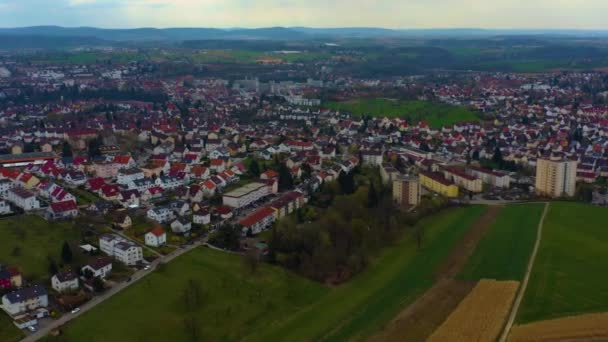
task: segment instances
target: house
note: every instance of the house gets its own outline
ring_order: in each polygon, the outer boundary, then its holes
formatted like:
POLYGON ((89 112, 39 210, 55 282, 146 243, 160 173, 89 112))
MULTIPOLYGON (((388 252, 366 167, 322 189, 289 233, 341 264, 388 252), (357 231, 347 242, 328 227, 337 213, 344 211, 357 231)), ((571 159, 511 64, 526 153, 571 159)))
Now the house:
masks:
POLYGON ((68 185, 76 187, 79 186, 86 184, 87 178, 83 171, 72 170, 67 172, 64 174, 63 179, 68 185))
POLYGON ((119 165, 112 162, 104 161, 97 161, 90 166, 90 170, 98 177, 105 179, 111 178, 115 178, 117 176, 119 169, 119 165))
POLYGON ((376 166, 380 166, 382 164, 383 160, 383 156, 381 151, 373 151, 369 150, 371 151, 363 151, 361 152, 363 164, 368 165, 376 166))
POLYGON ((21 287, 23 282, 21 273, 15 268, 9 267, 4 267, 0 264, 0 289, 8 289, 21 287))
POLYGON ((279 178, 279 174, 276 171, 272 170, 268 170, 259 175, 261 179, 277 179, 279 178))
POLYGON ((131 241, 116 234, 106 234, 99 237, 99 244, 101 251, 123 263, 129 266, 135 265, 143 260, 143 254, 142 247, 131 241))
POLYGON ((223 172, 226 168, 226 162, 222 159, 211 159, 210 162, 210 168, 211 170, 216 172, 219 173, 223 172))
POLYGON ((4 198, 18 207, 26 211, 36 210, 40 208, 40 203, 37 199, 34 193, 28 190, 19 187, 15 187, 10 189, 5 193, 4 198))
POLYGON ((127 169, 122 169, 118 172, 117 177, 117 184, 123 185, 127 185, 134 181, 145 178, 144 171, 138 168, 125 168, 127 169))
POLYGON ((201 210, 199 211, 194 213, 193 216, 193 223, 195 224, 202 225, 206 225, 210 223, 211 221, 211 216, 209 212, 205 210, 201 210))
POLYGON ((162 224, 167 223, 175 219, 175 215, 173 211, 170 207, 164 206, 158 206, 160 207, 155 207, 148 210, 147 213, 147 217, 150 219, 162 224))
POLYGON ((112 213, 110 216, 111 221, 114 228, 126 229, 131 228, 132 224, 132 220, 127 211, 125 210, 120 210, 112 213))
POLYGON ((47 219, 52 220, 56 220, 69 219, 78 216, 78 207, 75 201, 71 201, 57 202, 51 203, 47 209, 46 214, 47 219))
POLYGON ((120 194, 120 189, 118 185, 114 184, 106 184, 101 187, 100 192, 100 197, 105 200, 112 201, 117 199, 119 194, 120 194))
POLYGON ((46 289, 40 285, 33 285, 35 286, 26 287, 10 292, 2 297, 2 309, 7 312, 10 316, 14 316, 32 311, 39 308, 43 308, 48 306, 48 295, 46 289))
POLYGON ((145 235, 145 244, 148 246, 155 247, 159 247, 166 244, 167 239, 166 237, 166 233, 163 228, 160 227, 156 227, 148 231, 145 235))
POLYGON ((133 158, 129 155, 118 155, 113 157, 113 163, 118 166, 116 167, 119 169, 125 169, 134 167, 136 164, 133 158))
POLYGON ((183 234, 188 233, 191 229, 192 227, 191 222, 188 218, 184 217, 180 217, 171 223, 171 228, 174 233, 179 234, 183 234))
POLYGON ((111 273, 112 269, 112 263, 110 259, 106 258, 99 258, 92 263, 91 263, 81 268, 81 273, 85 274, 90 271, 92 277, 96 277, 104 279, 111 273))
POLYGON ((60 293, 66 292, 73 291, 77 290, 79 288, 79 284, 78 277, 75 273, 71 271, 66 271, 68 272, 63 272, 55 274, 51 279, 52 288, 56 291, 60 293))
POLYGON ((135 207, 135 208, 139 207, 140 203, 140 196, 141 198, 140 192, 136 189, 129 189, 131 190, 126 190, 120 191, 119 195, 118 196, 118 201, 126 208, 135 207))
POLYGON ((458 186, 448 180, 444 178, 442 174, 429 172, 420 172, 419 175, 420 184, 431 191, 438 193, 444 196, 449 198, 453 198, 458 197, 459 191, 458 186))
POLYGON ((0 201, 0 216, 8 214, 12 212, 10 205, 10 204, 5 201, 1 200, 0 201))

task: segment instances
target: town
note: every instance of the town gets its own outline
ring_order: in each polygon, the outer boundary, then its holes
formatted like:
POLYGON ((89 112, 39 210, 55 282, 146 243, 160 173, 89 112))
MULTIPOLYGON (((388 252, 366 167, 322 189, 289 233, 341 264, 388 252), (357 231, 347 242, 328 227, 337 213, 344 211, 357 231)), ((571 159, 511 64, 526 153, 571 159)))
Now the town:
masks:
MULTIPOLYGON (((6 320, 33 338, 61 334, 62 326, 74 317, 168 266, 170 261, 199 247, 242 255, 253 271, 265 260, 313 280, 337 285, 348 281, 370 264, 371 251, 390 244, 392 222, 421 221, 448 207, 508 205, 521 202, 574 201, 608 207, 608 74, 600 71, 558 71, 527 74, 501 71, 440 72, 408 76, 364 78, 333 70, 335 58, 321 58, 296 63, 277 55, 256 58, 251 64, 254 70, 298 70, 294 80, 259 78, 248 71, 236 72, 238 78, 202 74, 188 69, 178 74, 164 73, 162 63, 152 60, 115 62, 126 53, 141 54, 124 48, 87 51, 99 60, 88 63, 32 63, 28 54, 3 53, 0 62, 0 216, 0 270, 1 306, 6 320), (385 212, 387 233, 361 251, 354 241, 351 250, 339 245, 346 233, 330 231, 325 238, 344 254, 323 263, 314 255, 304 257, 309 241, 288 229, 311 224, 321 227, 372 224, 341 207, 346 202, 355 211, 385 212)), ((414 233, 419 249, 425 243, 428 233, 414 233)))

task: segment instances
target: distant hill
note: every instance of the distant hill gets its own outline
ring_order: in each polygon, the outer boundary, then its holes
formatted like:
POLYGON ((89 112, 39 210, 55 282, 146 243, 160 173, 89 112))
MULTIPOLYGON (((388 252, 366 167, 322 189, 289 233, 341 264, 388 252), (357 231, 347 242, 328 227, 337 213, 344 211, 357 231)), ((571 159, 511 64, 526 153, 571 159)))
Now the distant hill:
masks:
POLYGON ((490 30, 470 28, 448 29, 393 29, 360 27, 342 28, 275 27, 250 29, 240 28, 227 29, 207 28, 169 28, 165 29, 149 28, 121 29, 105 29, 90 27, 31 26, 33 27, 9 28, 0 28, 0 35, 81 37, 94 38, 110 41, 176 41, 199 40, 302 40, 340 38, 418 37, 445 37, 449 38, 458 37, 467 38, 512 35, 559 35, 582 36, 608 36, 608 31, 560 30, 490 30))
POLYGON ((112 43, 107 41, 93 37, 65 36, 54 36, 30 34, 12 35, 8 35, 0 33, 0 49, 45 49, 68 48, 87 46, 98 46, 109 45, 112 43))

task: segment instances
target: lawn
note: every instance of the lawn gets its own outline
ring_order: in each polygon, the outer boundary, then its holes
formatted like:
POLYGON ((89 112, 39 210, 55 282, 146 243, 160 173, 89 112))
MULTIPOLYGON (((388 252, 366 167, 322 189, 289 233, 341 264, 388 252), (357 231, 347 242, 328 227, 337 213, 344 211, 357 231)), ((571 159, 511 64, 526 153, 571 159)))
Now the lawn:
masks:
POLYGON ((98 196, 86 190, 79 188, 69 188, 68 191, 69 191, 76 196, 78 205, 86 205, 102 200, 98 196))
POLYGON ((200 327, 198 340, 254 340, 275 341, 287 339, 291 341, 324 339, 339 340, 368 336, 379 328, 405 306, 433 284, 436 268, 447 256, 453 244, 463 236, 469 226, 485 211, 485 207, 476 206, 467 208, 447 210, 421 223, 427 226, 425 247, 419 252, 411 237, 404 239, 388 249, 371 264, 367 270, 342 287, 330 288, 304 279, 273 266, 263 265, 253 274, 244 266, 241 257, 202 248, 191 252, 167 265, 164 271, 156 272, 70 324, 61 338, 48 338, 52 341, 71 341, 82 340, 99 341, 114 340, 183 341, 190 337, 185 331, 187 317, 193 319, 200 327), (200 308, 188 312, 182 303, 182 293, 189 279, 199 280, 204 293, 200 308), (99 331, 105 332, 101 337, 99 331))
POLYGON ((543 229, 543 237, 526 292, 517 319, 519 323, 523 323, 586 313, 608 311, 608 278, 606 274, 606 261, 608 257, 608 231, 606 221, 608 217, 608 209, 575 203, 556 202, 551 204, 543 229))
POLYGON ((7 316, 3 310, 0 314, 0 341, 5 342, 16 342, 23 338, 23 333, 13 324, 8 315, 7 316))
POLYGON ((375 116, 386 116, 390 118, 400 117, 409 119, 416 123, 420 121, 425 121, 433 127, 438 128, 445 125, 451 125, 459 122, 468 121, 478 121, 479 119, 477 115, 468 108, 426 101, 404 101, 388 99, 375 98, 377 99, 359 98, 341 102, 329 102, 325 104, 325 107, 350 113, 356 116, 368 115, 375 116))
POLYGON ((56 262, 60 262, 61 249, 64 241, 79 241, 81 235, 79 231, 72 228, 71 223, 50 223, 38 216, 32 215, 21 215, 8 218, 0 219, 0 262, 17 267, 29 281, 35 282, 48 279, 48 257, 51 256, 56 262))
POLYGON ((467 280, 492 279, 522 281, 536 238, 538 226, 545 204, 519 204, 509 205, 502 209, 494 224, 478 245, 474 253, 461 273, 460 277, 467 280))

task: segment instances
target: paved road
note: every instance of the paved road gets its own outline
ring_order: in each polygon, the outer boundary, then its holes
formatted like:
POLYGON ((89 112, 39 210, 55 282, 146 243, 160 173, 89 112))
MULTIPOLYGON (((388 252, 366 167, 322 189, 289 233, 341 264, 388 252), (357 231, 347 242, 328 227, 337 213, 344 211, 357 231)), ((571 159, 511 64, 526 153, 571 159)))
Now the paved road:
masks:
POLYGON ((541 219, 538 225, 537 231, 537 235, 535 243, 526 271, 526 273, 520 286, 516 297, 513 304, 508 320, 500 337, 499 342, 505 342, 513 325, 526 290, 532 269, 534 264, 541 240, 543 227, 545 218, 549 209, 550 204, 547 202, 544 209, 541 219))
POLYGON ((142 279, 153 271, 158 264, 162 262, 164 263, 169 262, 185 253, 206 243, 206 239, 197 242, 182 249, 181 248, 166 256, 161 258, 159 258, 150 264, 151 268, 149 271, 141 270, 134 273, 131 277, 131 281, 119 283, 102 294, 95 297, 80 307, 80 311, 74 314, 68 313, 43 328, 21 340, 23 342, 34 342, 46 336, 54 329, 58 328, 63 325, 88 311, 101 303, 105 301, 134 283, 142 279))

